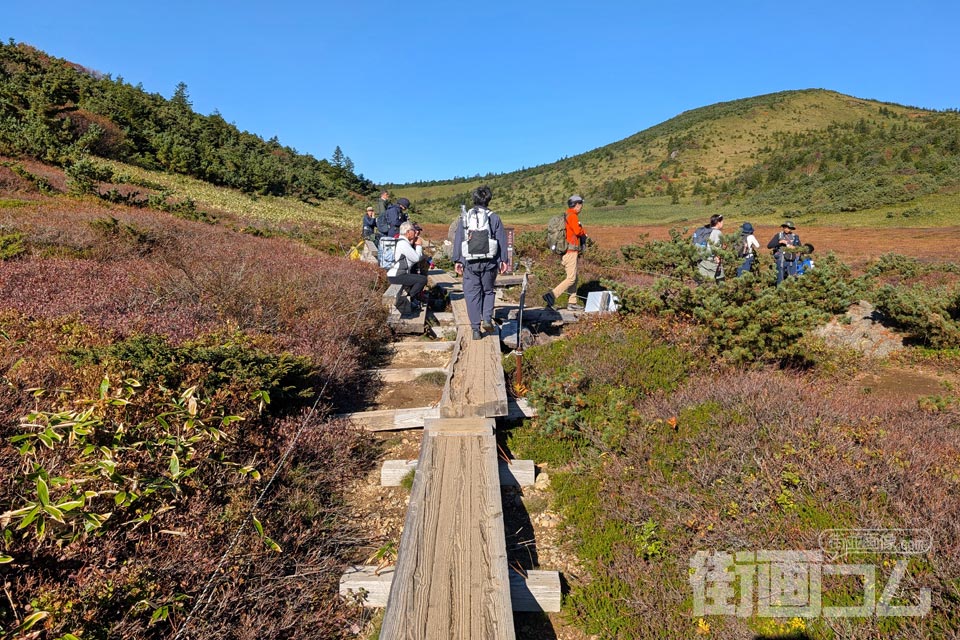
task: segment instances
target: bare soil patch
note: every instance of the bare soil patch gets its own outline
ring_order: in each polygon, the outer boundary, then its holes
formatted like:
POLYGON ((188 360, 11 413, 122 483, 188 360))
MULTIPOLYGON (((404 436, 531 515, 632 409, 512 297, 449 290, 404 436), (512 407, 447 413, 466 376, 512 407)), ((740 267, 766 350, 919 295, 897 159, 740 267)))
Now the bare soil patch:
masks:
POLYGON ((390 361, 384 368, 391 369, 443 367, 448 366, 452 352, 451 350, 432 350, 416 351, 405 349, 395 352, 390 361))
POLYGON ((944 372, 931 369, 896 366, 893 366, 858 375, 855 382, 861 392, 879 397, 902 399, 908 401, 914 401, 924 396, 931 396, 945 393, 949 389, 954 387, 955 383, 944 372))
MULTIPOLYGON (((960 227, 924 228, 886 228, 817 226, 807 227, 800 226, 797 230, 803 243, 812 243, 819 254, 832 252, 856 269, 886 253, 892 252, 927 260, 955 260, 957 255, 956 248, 960 242, 960 227)), ((669 240, 669 231, 678 225, 600 226, 583 220, 589 236, 603 249, 616 249, 625 245, 638 243, 645 236, 650 240, 669 240)), ((755 225, 755 235, 764 248, 771 237, 779 231, 779 227, 755 225)), ((447 228, 443 225, 425 225, 425 232, 432 238, 445 238, 447 228)), ((537 225, 513 225, 517 232, 541 230, 545 227, 537 225)), ((731 224, 725 229, 728 233, 736 230, 737 224, 731 224)), ((692 228, 696 223, 688 223, 692 228)))

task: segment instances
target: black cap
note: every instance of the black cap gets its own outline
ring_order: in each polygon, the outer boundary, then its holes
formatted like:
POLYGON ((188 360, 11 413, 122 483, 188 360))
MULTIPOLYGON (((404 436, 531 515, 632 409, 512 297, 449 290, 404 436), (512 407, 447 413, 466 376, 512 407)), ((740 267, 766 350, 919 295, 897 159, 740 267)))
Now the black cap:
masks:
POLYGON ((398 205, 406 209, 410 207, 410 201, 406 198, 401 197, 397 201, 397 205, 398 205))

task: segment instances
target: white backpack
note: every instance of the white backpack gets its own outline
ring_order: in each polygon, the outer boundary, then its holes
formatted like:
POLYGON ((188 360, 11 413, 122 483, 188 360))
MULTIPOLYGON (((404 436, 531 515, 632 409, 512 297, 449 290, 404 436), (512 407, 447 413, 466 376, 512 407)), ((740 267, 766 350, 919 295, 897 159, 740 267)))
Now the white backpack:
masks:
POLYGON ((491 231, 489 217, 490 211, 481 207, 474 207, 469 210, 462 206, 461 213, 464 233, 461 248, 461 255, 463 260, 489 260, 495 258, 498 252, 498 244, 491 231))

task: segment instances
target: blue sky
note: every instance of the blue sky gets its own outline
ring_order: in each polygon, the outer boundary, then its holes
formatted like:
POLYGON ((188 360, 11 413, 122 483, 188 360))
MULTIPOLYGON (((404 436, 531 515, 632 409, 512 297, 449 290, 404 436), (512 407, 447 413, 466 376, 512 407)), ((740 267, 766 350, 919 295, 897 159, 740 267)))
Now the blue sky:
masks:
POLYGON ((88 3, 16 0, 6 4, 0 18, 0 38, 25 43, 170 98, 177 84, 184 81, 196 112, 218 112, 235 126, 320 158, 329 158, 338 144, 362 174, 378 183, 449 178, 532 167, 608 144, 700 106, 789 89, 825 88, 860 97, 935 109, 960 108, 959 2, 914 1, 703 2, 581 1, 394 2, 358 0, 184 1, 100 0, 88 3))

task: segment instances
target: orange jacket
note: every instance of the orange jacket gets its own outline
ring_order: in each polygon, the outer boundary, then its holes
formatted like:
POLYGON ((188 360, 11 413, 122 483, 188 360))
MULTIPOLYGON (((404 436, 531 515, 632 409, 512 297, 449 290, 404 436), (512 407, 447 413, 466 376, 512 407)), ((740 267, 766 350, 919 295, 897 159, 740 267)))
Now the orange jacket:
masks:
POLYGON ((568 209, 566 213, 566 238, 568 251, 579 251, 581 247, 581 240, 586 234, 579 220, 576 209, 568 209))

